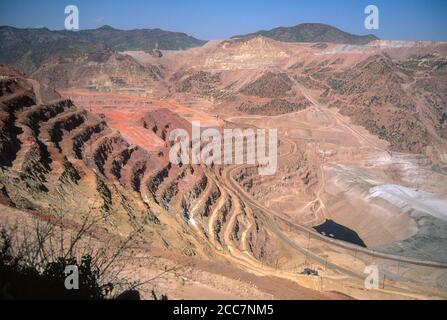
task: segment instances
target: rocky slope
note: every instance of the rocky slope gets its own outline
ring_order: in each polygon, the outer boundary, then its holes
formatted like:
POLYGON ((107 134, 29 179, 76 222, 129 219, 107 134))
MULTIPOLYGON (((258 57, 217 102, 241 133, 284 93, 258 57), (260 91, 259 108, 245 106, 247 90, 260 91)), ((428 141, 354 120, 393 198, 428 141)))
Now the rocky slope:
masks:
POLYGON ((151 151, 129 143, 119 132, 109 127, 104 120, 76 106, 69 100, 58 98, 50 101, 42 98, 41 93, 49 89, 17 74, 11 74, 8 69, 2 69, 0 105, 1 109, 1 134, 0 138, 1 158, 1 202, 15 208, 32 210, 40 214, 63 216, 78 221, 81 217, 90 215, 92 211, 107 216, 106 221, 102 227, 113 233, 124 234, 137 230, 144 241, 189 256, 214 256, 225 246, 237 251, 246 251, 254 259, 272 265, 275 260, 274 246, 277 241, 268 234, 263 218, 252 211, 236 193, 228 189, 221 181, 222 170, 216 167, 180 165, 175 167, 168 160, 168 136, 171 128, 183 127, 189 130, 190 124, 167 109, 153 107, 141 121, 141 126, 159 136, 166 143, 151 151))
POLYGON ((160 68, 154 65, 142 65, 129 56, 107 49, 85 54, 60 57, 53 57, 47 60, 29 76, 44 84, 58 89, 75 88, 97 91, 114 91, 119 90, 143 94, 151 92, 158 89, 158 82, 164 77, 163 72, 160 68))
POLYGON ((326 43, 308 44, 285 43, 257 35, 218 42, 174 56, 180 61, 174 70, 187 70, 188 79, 177 72, 171 81, 180 83, 175 88, 177 96, 194 95, 208 98, 220 106, 212 112, 239 111, 250 114, 275 115, 299 111, 309 106, 310 102, 303 94, 303 89, 323 106, 337 108, 341 114, 349 117, 353 123, 361 125, 376 136, 389 142, 392 150, 397 151, 427 154, 437 161, 445 159, 446 149, 445 137, 446 115, 446 66, 447 48, 444 43, 418 42, 375 41, 365 45, 350 45, 326 43))
POLYGON ((447 97, 444 93, 446 86, 446 57, 429 55, 424 58, 415 56, 404 60, 396 60, 385 53, 372 56, 346 70, 336 72, 320 71, 319 75, 327 87, 322 94, 324 100, 328 105, 336 107, 344 114, 350 116, 354 122, 362 125, 372 133, 390 142, 392 150, 418 153, 425 153, 428 146, 439 147, 444 146, 445 136, 444 115, 447 111, 445 104, 447 97))

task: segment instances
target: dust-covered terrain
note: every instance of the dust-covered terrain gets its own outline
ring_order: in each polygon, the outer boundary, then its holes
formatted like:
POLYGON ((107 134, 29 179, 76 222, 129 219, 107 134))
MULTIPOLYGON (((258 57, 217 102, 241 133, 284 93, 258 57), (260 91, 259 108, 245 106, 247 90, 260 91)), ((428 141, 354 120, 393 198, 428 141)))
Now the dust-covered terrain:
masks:
MULTIPOLYGON (((133 279, 146 279, 162 273, 144 287, 177 299, 414 299, 447 298, 447 43, 387 41, 370 36, 355 36, 325 26, 309 24, 296 28, 276 30, 205 43, 182 34, 168 35, 182 41, 180 47, 167 44, 162 48, 136 46, 123 40, 117 30, 108 28, 79 35, 83 48, 70 54, 53 53, 32 61, 20 55, 19 71, 5 65, 0 68, 0 184, 1 226, 9 228, 34 218, 52 224, 50 216, 64 217, 63 226, 72 230, 93 212, 103 217, 95 241, 114 247, 112 240, 132 236, 133 252, 124 272, 133 279), (278 130, 278 168, 273 175, 259 175, 258 167, 249 164, 217 165, 170 163, 171 133, 180 128, 191 134, 191 123, 199 121, 205 128, 261 128, 278 130), (380 289, 364 290, 365 266, 376 265, 380 267, 380 289)), ((131 34, 134 40, 161 35, 149 31, 131 34)), ((1 28, 0 37, 19 31, 1 28)), ((41 31, 53 40, 62 34, 41 31)))

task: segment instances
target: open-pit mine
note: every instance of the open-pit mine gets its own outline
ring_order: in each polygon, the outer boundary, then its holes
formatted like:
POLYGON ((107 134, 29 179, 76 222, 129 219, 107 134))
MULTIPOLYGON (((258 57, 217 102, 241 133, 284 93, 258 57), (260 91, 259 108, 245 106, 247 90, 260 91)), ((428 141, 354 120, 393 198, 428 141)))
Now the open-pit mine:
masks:
POLYGON ((32 227, 36 220, 46 224, 56 223, 73 232, 91 215, 103 217, 88 236, 98 247, 114 250, 121 240, 132 236, 121 273, 129 279, 143 282, 139 290, 143 298, 151 299, 159 293, 175 299, 447 299, 447 44, 440 42, 389 41, 373 39, 359 43, 340 43, 336 41, 283 42, 261 35, 248 35, 226 40, 195 44, 186 50, 114 50, 102 47, 70 57, 52 56, 35 66, 9 63, 0 66, 0 225, 8 230, 18 225, 32 227), (169 157, 171 132, 179 128, 191 133, 192 122, 200 122, 204 128, 227 129, 277 129, 277 167, 273 174, 259 175, 259 164, 173 164, 169 157), (377 287, 364 287, 372 265, 378 268, 377 287))

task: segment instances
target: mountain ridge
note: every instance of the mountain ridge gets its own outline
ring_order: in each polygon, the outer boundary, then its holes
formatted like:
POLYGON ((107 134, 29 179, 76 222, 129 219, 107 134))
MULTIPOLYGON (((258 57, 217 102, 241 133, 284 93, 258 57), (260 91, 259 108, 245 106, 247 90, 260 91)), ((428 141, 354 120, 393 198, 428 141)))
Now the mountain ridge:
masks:
POLYGON ((335 27, 326 24, 318 23, 305 23, 289 27, 279 27, 268 30, 260 30, 256 32, 240 35, 233 36, 232 39, 237 38, 249 38, 259 36, 264 36, 278 41, 287 42, 307 42, 311 43, 326 42, 341 44, 355 44, 362 45, 380 39, 372 34, 366 35, 355 35, 341 30, 335 27))
POLYGON ((23 29, 7 26, 0 26, 0 63, 11 65, 26 73, 32 73, 48 59, 54 57, 76 57, 95 52, 100 52, 104 50, 122 51, 139 50, 150 52, 157 50, 183 50, 204 45, 206 41, 197 39, 184 33, 167 31, 159 29, 148 29, 120 30, 106 25, 96 29, 83 30, 74 32, 65 30, 53 31, 46 28, 27 28, 23 29))

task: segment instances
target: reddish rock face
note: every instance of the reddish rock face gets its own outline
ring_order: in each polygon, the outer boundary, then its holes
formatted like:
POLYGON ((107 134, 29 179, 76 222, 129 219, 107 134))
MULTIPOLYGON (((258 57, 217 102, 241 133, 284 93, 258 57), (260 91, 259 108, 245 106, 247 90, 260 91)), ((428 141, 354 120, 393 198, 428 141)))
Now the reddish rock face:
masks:
POLYGON ((200 120, 203 124, 214 125, 219 124, 218 120, 196 111, 172 102, 145 99, 128 96, 101 94, 63 93, 75 101, 60 98, 54 101, 47 101, 39 94, 47 88, 25 78, 9 76, 0 80, 3 91, 0 102, 2 116, 0 145, 2 149, 1 201, 20 208, 48 214, 55 212, 75 221, 79 220, 80 215, 89 215, 92 209, 109 216, 109 220, 102 225, 108 232, 122 234, 134 227, 142 228, 143 237, 157 246, 169 241, 171 250, 198 256, 216 255, 215 250, 227 245, 248 250, 258 259, 271 260, 275 241, 266 241, 269 237, 262 218, 253 214, 236 192, 227 190, 222 179, 222 168, 214 167, 181 165, 175 166, 168 161, 167 137, 173 128, 191 129, 191 120, 200 120))

